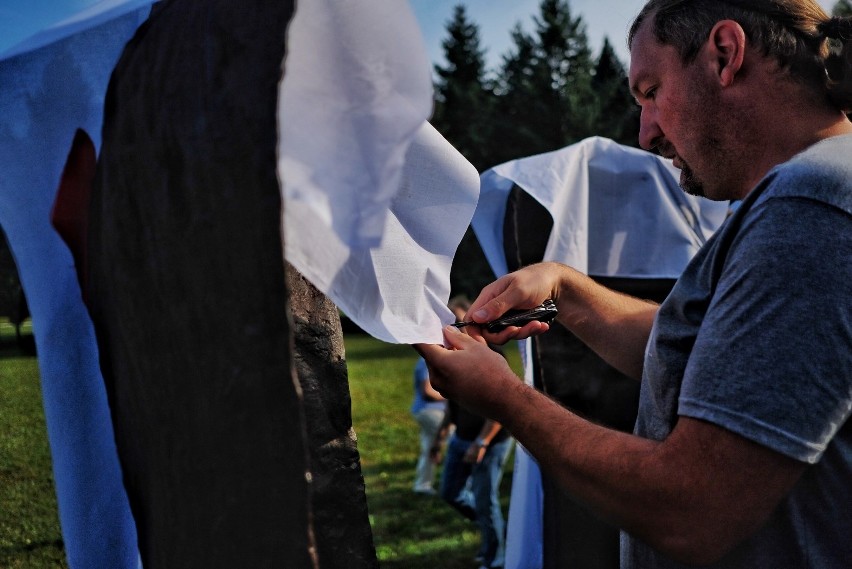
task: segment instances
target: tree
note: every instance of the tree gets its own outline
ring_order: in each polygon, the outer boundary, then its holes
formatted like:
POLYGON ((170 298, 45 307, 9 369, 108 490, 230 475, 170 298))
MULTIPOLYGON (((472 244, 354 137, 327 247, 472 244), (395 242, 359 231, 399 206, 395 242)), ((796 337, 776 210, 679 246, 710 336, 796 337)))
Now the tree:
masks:
POLYGON ((592 88, 598 98, 598 118, 594 134, 610 138, 622 144, 637 146, 638 142, 639 126, 639 108, 635 103, 629 89, 628 80, 625 70, 608 39, 604 38, 603 46, 595 67, 594 75, 592 79, 592 88))
POLYGON ((540 93, 540 81, 536 81, 537 65, 537 50, 535 40, 523 31, 519 23, 511 32, 514 47, 508 54, 503 56, 503 64, 497 80, 495 91, 498 97, 495 130, 496 135, 493 152, 497 163, 547 150, 548 146, 540 122, 547 107, 540 93))
POLYGON ((548 82, 541 85, 543 95, 550 105, 550 118, 553 122, 549 143, 553 149, 575 142, 592 134, 595 117, 594 93, 591 86, 592 68, 592 58, 585 30, 585 24, 580 16, 573 18, 567 0, 542 0, 540 7, 540 16, 534 19, 537 28, 538 42, 537 48, 538 56, 536 77, 541 81, 548 82))
POLYGON ((15 261, 4 232, 0 227, 0 317, 6 317, 15 328, 17 345, 29 353, 34 353, 34 343, 31 343, 32 338, 26 339, 21 335, 21 325, 29 316, 29 310, 23 290, 15 261))
MULTIPOLYGON (((436 106, 432 121, 433 126, 481 172, 497 163, 492 151, 494 147, 494 94, 487 80, 484 58, 484 50, 480 47, 479 28, 469 20, 464 6, 459 4, 454 8, 453 17, 447 24, 448 36, 442 43, 447 63, 444 67, 436 65, 435 69, 438 79, 435 86, 436 106)), ((458 248, 451 272, 451 286, 453 293, 474 296, 493 279, 493 274, 472 231, 469 227, 458 248)))
POLYGON ((451 143, 480 171, 490 167, 489 149, 493 120, 491 110, 493 106, 493 94, 487 83, 483 50, 480 46, 479 29, 477 25, 469 21, 463 4, 454 8, 453 19, 447 23, 448 36, 442 43, 447 63, 445 67, 435 66, 438 79, 435 86, 436 96, 436 106, 432 124, 451 143))
POLYGON ((852 17, 852 0, 839 0, 834 6, 832 10, 832 15, 842 17, 852 17))
POLYGON ((534 18, 536 29, 534 37, 528 36, 517 26, 512 33, 514 48, 504 60, 498 85, 500 119, 507 122, 501 130, 500 142, 512 142, 503 149, 502 158, 507 159, 554 150, 575 142, 594 133, 597 109, 591 83, 593 63, 582 17, 573 18, 567 0, 541 0, 539 15, 534 18))

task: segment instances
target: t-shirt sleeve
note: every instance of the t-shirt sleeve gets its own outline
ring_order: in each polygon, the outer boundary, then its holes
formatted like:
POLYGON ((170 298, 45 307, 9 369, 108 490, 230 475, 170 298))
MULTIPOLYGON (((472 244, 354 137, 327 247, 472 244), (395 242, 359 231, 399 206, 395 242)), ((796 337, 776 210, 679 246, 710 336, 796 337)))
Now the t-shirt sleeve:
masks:
POLYGON ((715 292, 686 368, 679 401, 678 414, 712 422, 790 457, 809 463, 816 463, 835 434, 848 418, 852 409, 852 275, 849 268, 852 257, 852 218, 844 211, 806 198, 774 198, 757 205, 746 219, 725 260, 715 292))
POLYGON ((428 377, 428 368, 424 359, 423 358, 419 358, 415 366, 414 373, 414 378, 416 383, 419 384, 425 381, 428 377))

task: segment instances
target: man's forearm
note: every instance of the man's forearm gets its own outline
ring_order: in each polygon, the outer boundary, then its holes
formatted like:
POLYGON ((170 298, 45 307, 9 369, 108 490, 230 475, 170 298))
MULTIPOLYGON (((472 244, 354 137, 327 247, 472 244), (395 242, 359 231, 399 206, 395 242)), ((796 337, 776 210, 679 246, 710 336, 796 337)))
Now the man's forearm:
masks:
POLYGON ((803 472, 805 466, 748 441, 717 426, 682 417, 677 428, 666 440, 659 442, 601 427, 583 419, 526 385, 515 383, 493 405, 491 412, 533 455, 544 472, 560 486, 601 518, 625 530, 679 561, 689 563, 713 562, 758 529, 803 472))
POLYGON ((629 296, 604 287, 585 275, 565 266, 558 266, 560 281, 557 303, 560 322, 608 363, 626 375, 635 379, 641 379, 645 349, 658 307, 654 303, 629 296))
MULTIPOLYGON (((601 427, 581 418, 538 391, 518 382, 509 389, 492 411, 493 416, 532 454, 543 471, 569 493, 589 507, 600 517, 619 527, 627 529, 648 523, 649 503, 638 503, 637 490, 638 480, 649 473, 640 467, 648 457, 652 456, 659 443, 601 427)), ((654 493, 660 493, 657 486, 654 493)))

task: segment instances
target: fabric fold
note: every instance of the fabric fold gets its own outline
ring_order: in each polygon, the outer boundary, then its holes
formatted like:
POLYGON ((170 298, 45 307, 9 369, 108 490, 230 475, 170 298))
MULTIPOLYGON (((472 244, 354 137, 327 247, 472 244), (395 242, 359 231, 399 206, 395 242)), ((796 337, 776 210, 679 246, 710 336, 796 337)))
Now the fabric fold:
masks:
POLYGON ((364 330, 382 341, 403 343, 442 342, 441 326, 453 321, 446 305, 449 295, 449 271, 455 251, 470 221, 477 202, 479 182, 477 171, 426 121, 433 107, 430 67, 417 24, 407 3, 391 4, 374 0, 352 4, 324 0, 301 4, 289 30, 286 70, 279 97, 279 170, 284 206, 282 231, 286 259, 364 330))

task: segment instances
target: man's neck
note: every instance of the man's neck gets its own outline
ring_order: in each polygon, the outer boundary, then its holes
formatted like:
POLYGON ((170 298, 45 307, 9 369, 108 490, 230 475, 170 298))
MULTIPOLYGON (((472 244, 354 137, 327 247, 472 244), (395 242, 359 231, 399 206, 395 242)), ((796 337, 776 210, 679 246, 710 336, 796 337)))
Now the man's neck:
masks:
POLYGON ((852 133, 852 124, 843 113, 820 107, 815 107, 811 101, 804 101, 798 106, 790 101, 782 107, 775 105, 768 105, 764 108, 775 109, 784 108, 792 111, 774 116, 766 116, 759 124, 766 125, 761 131, 760 136, 751 145, 753 149, 753 166, 750 170, 751 174, 740 189, 740 198, 745 197, 758 182, 774 167, 787 161, 819 141, 836 136, 852 133))

